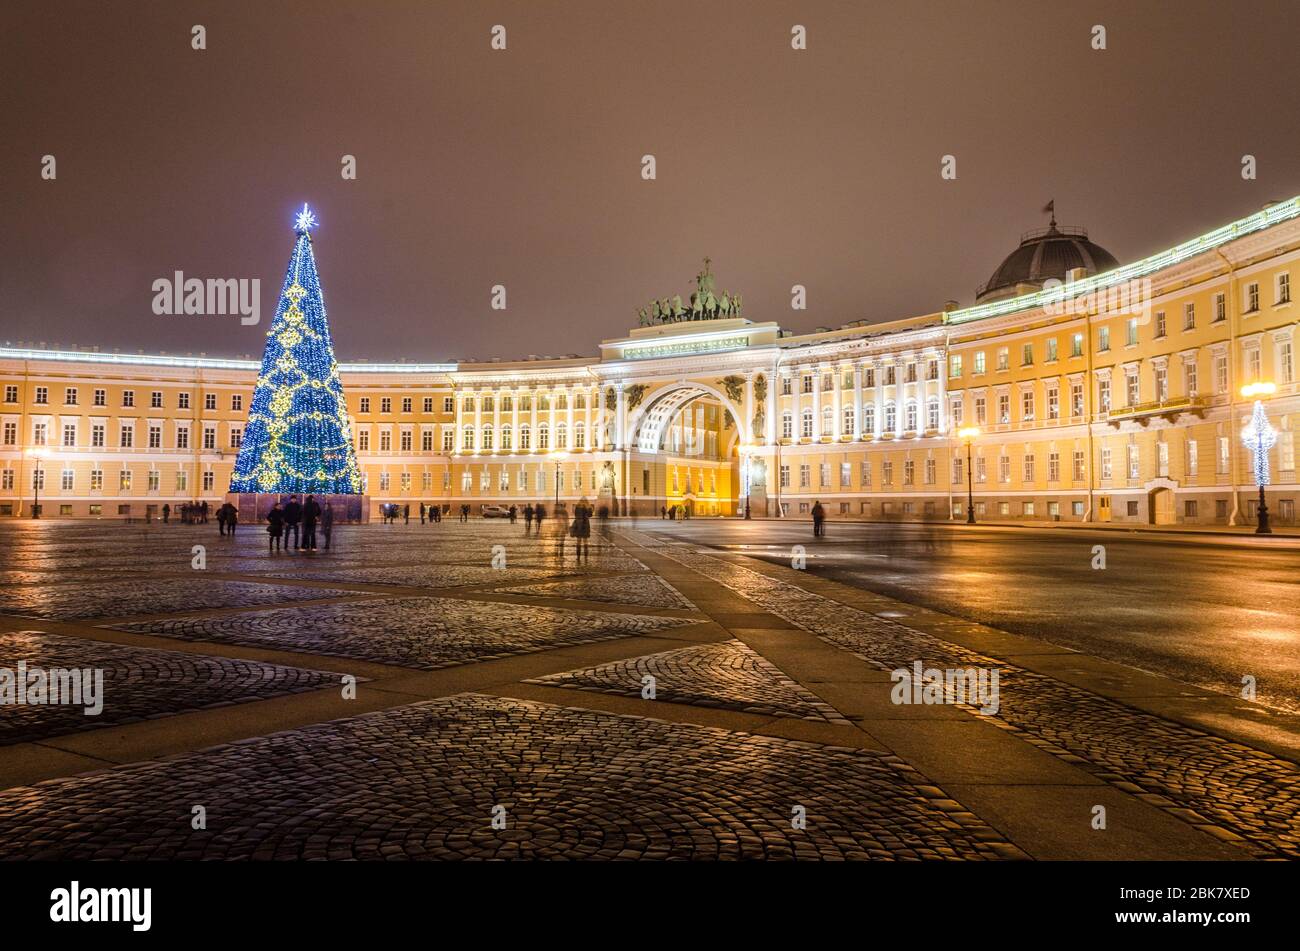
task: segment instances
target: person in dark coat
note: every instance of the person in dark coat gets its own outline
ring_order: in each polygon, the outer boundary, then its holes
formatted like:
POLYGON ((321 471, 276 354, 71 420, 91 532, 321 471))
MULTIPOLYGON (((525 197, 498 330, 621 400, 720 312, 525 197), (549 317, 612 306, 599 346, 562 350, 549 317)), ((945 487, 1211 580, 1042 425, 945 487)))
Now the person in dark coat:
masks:
POLYGON ((813 506, 811 511, 813 522, 815 537, 825 537, 824 523, 825 519, 825 510, 818 499, 813 506))
POLYGON ((226 510, 224 505, 217 510, 217 520, 219 528, 219 534, 224 536, 226 533, 226 510))
POLYGON ((575 555, 580 560, 584 557, 589 557, 589 540, 591 532, 591 521, 592 509, 584 496, 575 507, 573 520, 569 533, 575 540, 575 555))
POLYGON ((404 524, 410 524, 410 507, 409 503, 405 503, 403 507, 404 524))
POLYGON ((277 500, 268 514, 267 519, 267 525, 269 553, 281 549, 281 539, 284 528, 284 513, 277 500))
POLYGON ((238 522, 238 511, 232 503, 225 502, 219 511, 219 517, 224 511, 224 518, 227 531, 230 536, 234 536, 238 522))
POLYGON ((300 548, 300 524, 302 517, 302 506, 298 501, 296 495, 291 495, 288 502, 284 508, 285 534, 284 543, 287 550, 290 536, 292 536, 295 551, 300 548))
POLYGON ((162 512, 164 524, 168 523, 170 518, 171 508, 169 504, 165 503, 162 507, 162 512))
POLYGON ((509 518, 510 524, 515 524, 517 521, 518 509, 516 505, 512 504, 509 508, 509 518))
POLYGON ((524 507, 524 511, 526 534, 530 532, 534 516, 534 506, 530 503, 524 507))
POLYGON ((304 550, 316 551, 316 529, 321 513, 321 508, 312 495, 308 495, 302 509, 302 517, 303 531, 302 546, 304 550))
POLYGON ((425 525, 426 513, 426 507, 424 503, 420 501, 419 509, 420 523, 425 525))

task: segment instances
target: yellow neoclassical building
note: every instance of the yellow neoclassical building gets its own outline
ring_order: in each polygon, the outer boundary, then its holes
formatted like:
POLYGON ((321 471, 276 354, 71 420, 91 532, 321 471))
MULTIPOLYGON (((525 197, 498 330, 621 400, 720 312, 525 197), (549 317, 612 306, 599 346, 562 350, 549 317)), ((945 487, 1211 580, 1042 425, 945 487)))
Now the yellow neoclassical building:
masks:
MULTIPOLYGON (((1300 252, 1300 198, 1282 202, 1137 262, 1121 264, 1079 230, 1055 225, 1024 235, 969 306, 880 324, 864 321, 802 335, 714 308, 715 319, 697 319, 666 301, 626 335, 603 341, 595 357, 459 364, 343 363, 340 370, 371 511, 381 503, 483 506, 587 497, 618 512, 738 515, 799 517, 819 499, 833 519, 964 519, 969 488, 978 518, 1240 525, 1255 519, 1254 463, 1240 436, 1254 403, 1239 394, 1246 383, 1275 384, 1264 405, 1277 437, 1270 454, 1269 506, 1277 523, 1295 524, 1296 327, 1300 314, 1290 288, 1300 252)), ((220 501, 227 490, 260 364, 250 360, 135 354, 18 344, 0 347, 0 516, 30 516, 37 493, 45 517, 147 517, 188 500, 220 501)))

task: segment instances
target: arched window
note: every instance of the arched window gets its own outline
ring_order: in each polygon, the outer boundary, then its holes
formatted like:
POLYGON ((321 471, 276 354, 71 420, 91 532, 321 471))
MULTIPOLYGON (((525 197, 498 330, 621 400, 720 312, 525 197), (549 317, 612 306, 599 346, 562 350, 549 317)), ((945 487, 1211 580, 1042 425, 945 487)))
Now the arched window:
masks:
POLYGON ((842 434, 846 436, 852 436, 854 430, 855 412, 853 407, 848 407, 843 410, 842 429, 842 434))
POLYGON ((789 439, 793 438, 793 417, 791 412, 788 411, 783 413, 782 418, 781 438, 785 439, 789 439))
POLYGON ((875 409, 874 405, 869 404, 864 406, 863 411, 863 434, 872 436, 875 432, 875 409))
POLYGON ((884 424, 883 428, 886 433, 894 433, 897 429, 897 413, 896 404, 892 401, 887 401, 884 407, 884 424))
POLYGON ((813 434, 813 414, 811 409, 805 409, 802 414, 801 425, 801 434, 803 438, 811 438, 813 434))
POLYGON ((913 432, 917 430, 918 412, 916 400, 907 400, 905 408, 905 431, 913 432))
POLYGON ((527 425, 521 425, 519 435, 519 441, 520 449, 525 450, 531 450, 531 428, 527 425))
POLYGON ((494 434, 493 427, 489 425, 484 427, 481 437, 481 449, 488 451, 494 449, 494 434))
POLYGON ((503 426, 501 433, 501 450, 511 450, 513 442, 512 433, 512 428, 509 426, 503 426))
POLYGON ((462 450, 467 451, 473 451, 474 447, 474 433, 473 428, 469 426, 463 427, 462 442, 462 450))
POLYGON ((930 397, 927 402, 927 429, 932 430, 938 430, 940 427, 940 403, 938 397, 930 397))
POLYGON ((574 438, 574 447, 577 449, 584 449, 586 444, 586 430, 585 423, 581 422, 575 423, 574 438))
POLYGON ((568 449, 568 432, 566 423, 558 423, 556 429, 556 445, 557 449, 568 449))
POLYGON ((544 423, 538 426, 538 448, 541 450, 548 450, 550 445, 550 440, 549 425, 544 423))
POLYGON ((833 436, 833 406, 827 406, 822 408, 822 436, 833 436))

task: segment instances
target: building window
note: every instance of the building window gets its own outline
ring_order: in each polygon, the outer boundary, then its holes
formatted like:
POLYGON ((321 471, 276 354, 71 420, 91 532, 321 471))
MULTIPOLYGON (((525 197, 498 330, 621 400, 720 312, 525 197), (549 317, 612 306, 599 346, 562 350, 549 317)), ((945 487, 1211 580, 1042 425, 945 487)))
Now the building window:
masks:
POLYGON ((392 444, 390 431, 386 429, 380 432, 380 443, 379 448, 381 452, 390 452, 392 444))
POLYGON ((62 430, 62 446, 69 448, 75 448, 77 441, 77 427, 75 423, 64 423, 62 430))
POLYGON ((134 431, 133 426, 129 424, 124 424, 120 426, 119 439, 119 444, 120 448, 132 448, 134 431))
POLYGON ((1083 383, 1074 381, 1071 385, 1071 416, 1076 418, 1084 416, 1084 398, 1083 383))
POLYGON ((1184 306, 1184 315, 1183 330, 1190 330, 1194 329, 1196 324, 1195 313, 1195 306, 1194 302, 1187 302, 1184 306))
POLYGON ((1034 362, 1034 352, 1032 343, 1025 343, 1022 348, 1022 366, 1032 366, 1034 362))
POLYGON ((442 450, 445 454, 454 452, 454 430, 445 427, 442 432, 442 450))
POLYGON ((792 439, 793 427, 793 420, 791 412, 784 412, 782 418, 781 438, 788 440, 792 439))
POLYGON ((231 426, 230 431, 229 444, 232 449, 239 449, 242 445, 242 427, 231 426))
POLYGON ((790 484, 790 466, 787 464, 782 464, 779 471, 780 487, 783 488, 789 488, 790 484))
MULTIPOLYGON (((1034 418, 1034 392, 1030 389, 1026 389, 1022 391, 1022 420, 1031 422, 1034 418)), ((1052 391, 1053 390, 1049 390, 1049 398, 1052 391)), ((1050 410, 1049 408, 1049 419, 1050 417, 1050 410)))
MULTIPOLYGON (((409 430, 402 430, 400 437, 400 441, 401 451, 405 453, 411 452, 413 447, 413 433, 409 430)), ((490 444, 485 448, 491 448, 490 444)))
POLYGON ((1167 332, 1166 319, 1166 314, 1164 310, 1156 312, 1155 319, 1155 338, 1161 338, 1165 337, 1167 332))
POLYGON ((1104 447, 1101 451, 1101 468, 1100 476, 1102 480, 1110 480, 1113 476, 1113 461, 1112 450, 1108 447, 1104 447))
POLYGON ((1098 350, 1101 352, 1109 351, 1110 347, 1110 336, 1108 327, 1100 327, 1098 333, 1098 350))
POLYGON ((959 378, 962 374, 962 356, 959 354, 951 354, 950 359, 949 378, 959 378))
POLYGON ((851 436, 854 430, 855 413, 853 407, 846 407, 842 413, 842 435, 847 436, 851 436))
POLYGON ((77 405, 78 401, 78 390, 74 387, 65 387, 65 405, 77 405))
POLYGON ((1126 342, 1128 346, 1136 346, 1138 343, 1138 318, 1129 318, 1127 322, 1127 337, 1126 342))
POLYGON ((840 463, 840 474, 839 485, 843 488, 847 488, 851 486, 851 479, 852 467, 851 463, 840 463))
POLYGON ((205 410, 215 411, 217 408, 217 403, 216 394, 210 393, 205 394, 205 410))
POLYGON ((366 430, 358 432, 358 450, 364 452, 369 451, 370 447, 370 433, 366 430))
POLYGON ((1032 484, 1035 479, 1035 456, 1031 451, 1024 455, 1022 462, 1022 476, 1024 484, 1032 484))
POLYGON ((1049 453, 1048 462, 1048 482, 1053 483, 1058 482, 1060 477, 1060 457, 1059 452, 1054 451, 1049 453))
POLYGON ((10 384, 5 386, 4 397, 4 401, 7 403, 17 403, 19 398, 18 393, 18 386, 10 384))
POLYGON ((1216 293, 1213 298, 1214 308, 1214 314, 1213 321, 1217 323, 1226 319, 1226 299, 1224 293, 1216 293))
POLYGON ((190 394, 187 392, 178 393, 178 409, 190 409, 190 394))
POLYGON ((927 427, 929 430, 936 431, 940 428, 940 405, 938 397, 932 397, 927 400, 927 427))
POLYGON ((443 398, 443 414, 454 414, 454 397, 447 396, 443 398))
POLYGON ((1084 480, 1085 459, 1084 452, 1080 450, 1074 450, 1072 456, 1072 478, 1074 482, 1080 482, 1084 480))
POLYGON ((808 488, 812 480, 812 467, 806 463, 802 463, 799 467, 799 488, 804 489, 808 488))
POLYGON ((985 353, 981 351, 974 354, 973 370, 973 374, 979 375, 986 372, 985 359, 985 353))
POLYGON ((811 409, 805 409, 802 414, 801 423, 801 436, 804 438, 811 438, 813 434, 813 415, 811 409))
POLYGON ((1244 312, 1248 314, 1257 312, 1259 309, 1259 284, 1253 282, 1246 285, 1245 292, 1245 301, 1244 312))
POLYGON ((1011 466, 1010 457, 1005 454, 999 455, 999 481, 1003 483, 1009 483, 1011 478, 1011 466))
POLYGON ((1277 276, 1276 291, 1276 297, 1275 304, 1282 305, 1290 302, 1290 288, 1289 273, 1282 273, 1277 276))
POLYGON ((370 413, 371 409, 371 405, 370 398, 364 396, 359 399, 359 413, 364 414, 370 413))

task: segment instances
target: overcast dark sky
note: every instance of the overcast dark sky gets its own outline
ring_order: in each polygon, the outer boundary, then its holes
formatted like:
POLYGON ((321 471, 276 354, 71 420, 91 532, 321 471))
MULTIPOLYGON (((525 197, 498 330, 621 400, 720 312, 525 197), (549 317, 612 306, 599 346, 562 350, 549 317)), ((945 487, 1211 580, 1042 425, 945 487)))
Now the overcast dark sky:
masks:
POLYGON ((319 212, 316 250, 339 359, 434 359, 594 352, 598 340, 623 334, 648 298, 686 292, 704 254, 712 255, 719 286, 743 292, 747 315, 801 331, 856 319, 885 320, 938 310, 949 297, 965 303, 1053 197, 1062 223, 1078 224, 1125 262, 1300 192, 1300 93, 1294 54, 1300 11, 1297 2, 838 2, 743 0, 736 2, 346 2, 76 3, 5 0, 0 16, 0 339, 229 355, 259 352, 293 240, 292 213, 306 200, 319 212), (263 279, 263 326, 242 327, 237 319, 153 316, 151 282, 180 269, 188 276, 263 279), (808 286, 808 310, 790 311, 791 284, 808 286), (791 25, 808 27, 808 51, 790 50, 791 25), (507 285, 509 309, 490 310, 490 287, 507 285), (957 156, 957 181, 940 180, 940 156, 957 156), (1258 182, 1241 180, 1244 153, 1258 156, 1258 182), (490 28, 507 26, 508 51, 489 49, 490 28), (657 181, 641 181, 642 154, 657 156, 657 181), (57 181, 40 180, 42 155, 57 156, 57 181), (1089 48, 1094 23, 1108 28, 1108 50, 1089 48), (190 49, 192 24, 207 27, 207 51, 190 49), (357 156, 358 180, 340 178, 342 155, 357 156))

